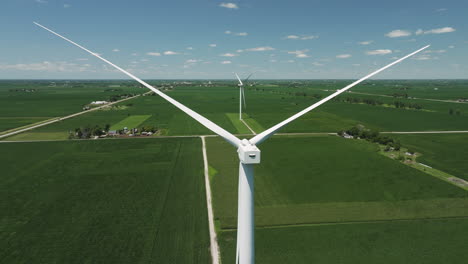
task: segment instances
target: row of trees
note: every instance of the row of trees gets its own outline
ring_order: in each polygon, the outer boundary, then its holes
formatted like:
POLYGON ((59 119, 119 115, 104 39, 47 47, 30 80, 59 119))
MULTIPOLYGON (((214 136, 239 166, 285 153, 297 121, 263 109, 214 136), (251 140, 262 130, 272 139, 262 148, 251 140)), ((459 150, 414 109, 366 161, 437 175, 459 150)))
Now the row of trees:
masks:
POLYGON ((112 102, 113 102, 123 99, 134 96, 136 95, 132 93, 123 93, 125 94, 112 95, 109 97, 109 101, 112 102))
POLYGON ((395 101, 394 104, 395 107, 398 108, 406 108, 420 110, 422 109, 422 106, 418 104, 414 103, 406 103, 399 101, 395 101))
POLYGON ((401 144, 399 140, 395 140, 388 136, 382 135, 377 131, 366 128, 362 125, 357 125, 347 130, 342 130, 338 132, 338 135, 343 136, 345 136, 345 134, 352 136, 354 138, 358 138, 368 140, 368 141, 388 146, 386 150, 390 150, 391 147, 395 150, 400 150, 401 146, 401 144))
POLYGON ((459 109, 455 110, 451 108, 449 110, 449 114, 451 115, 455 115, 453 114, 457 115, 461 115, 461 111, 459 109))
POLYGON ((70 132, 69 137, 69 139, 88 139, 95 136, 101 136, 107 134, 110 128, 110 124, 105 124, 104 128, 98 125, 92 126, 88 125, 83 127, 77 128, 72 132, 70 132))

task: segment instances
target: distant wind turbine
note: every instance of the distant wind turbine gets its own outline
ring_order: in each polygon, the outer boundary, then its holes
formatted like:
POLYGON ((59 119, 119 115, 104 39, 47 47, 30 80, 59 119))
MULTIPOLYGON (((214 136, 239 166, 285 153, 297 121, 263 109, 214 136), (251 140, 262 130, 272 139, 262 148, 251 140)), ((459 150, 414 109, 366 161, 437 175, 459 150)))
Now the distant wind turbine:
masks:
MULTIPOLYGON (((238 85, 240 89, 239 109, 239 119, 242 120, 242 101, 244 104, 244 110, 246 107, 245 92, 244 88, 244 84, 243 82, 240 78, 236 72, 235 74, 239 82, 238 85)), ((252 73, 243 81, 246 82, 247 82, 252 75, 254 73, 252 73)))
POLYGON ((294 115, 248 140, 249 139, 240 139, 192 110, 153 87, 147 83, 97 54, 41 25, 35 22, 33 23, 38 26, 65 40, 89 53, 117 69, 157 94, 193 118, 201 124, 215 133, 237 148, 238 156, 240 161, 239 166, 238 218, 237 233, 236 264, 254 264, 254 258, 254 168, 253 166, 260 163, 260 151, 256 145, 261 143, 273 135, 278 130, 289 123, 360 83, 369 78, 394 65, 422 51, 430 46, 430 44, 413 52, 373 72, 341 89, 308 107, 294 115))

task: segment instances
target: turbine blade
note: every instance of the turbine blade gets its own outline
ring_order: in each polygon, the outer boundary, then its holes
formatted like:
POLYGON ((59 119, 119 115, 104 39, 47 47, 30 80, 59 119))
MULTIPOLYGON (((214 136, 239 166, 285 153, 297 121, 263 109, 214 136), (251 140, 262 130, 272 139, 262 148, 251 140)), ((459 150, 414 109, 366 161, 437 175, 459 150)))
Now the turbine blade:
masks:
POLYGON ((245 94, 245 90, 243 86, 242 86, 241 90, 242 88, 242 94, 244 105, 244 109, 246 109, 246 105, 245 94))
POLYGON ((244 78, 244 82, 247 82, 253 74, 252 72, 245 80, 244 78))
POLYGON ((235 136, 229 132, 225 130, 206 118, 195 112, 189 108, 170 97, 150 85, 132 74, 126 71, 118 66, 103 58, 98 54, 93 52, 74 42, 69 39, 64 37, 42 25, 38 23, 33 22, 38 26, 63 39, 87 52, 105 62, 138 82, 154 92, 190 116, 207 128, 217 134, 223 138, 231 144, 237 147, 240 145, 240 140, 235 136))
POLYGON ((411 53, 379 69, 356 81, 332 94, 312 105, 296 114, 285 120, 255 136, 249 141, 253 144, 258 144, 262 142, 271 136, 279 129, 289 123, 305 114, 319 106, 337 96, 346 91, 365 80, 396 64, 422 51, 431 45, 428 45, 411 53))
POLYGON ((235 74, 238 80, 240 85, 243 86, 243 84, 240 78, 236 72, 235 74))

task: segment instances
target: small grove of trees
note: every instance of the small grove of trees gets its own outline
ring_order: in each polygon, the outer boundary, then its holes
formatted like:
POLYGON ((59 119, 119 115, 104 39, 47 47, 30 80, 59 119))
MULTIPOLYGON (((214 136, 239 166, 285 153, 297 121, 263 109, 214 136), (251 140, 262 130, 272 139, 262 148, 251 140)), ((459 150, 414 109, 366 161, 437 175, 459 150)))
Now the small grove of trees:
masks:
POLYGON ((100 136, 104 135, 109 131, 110 125, 106 124, 103 129, 102 127, 98 125, 92 126, 88 125, 83 127, 77 128, 69 133, 69 139, 88 139, 95 136, 100 136))
POLYGON ((374 99, 366 98, 363 99, 355 97, 347 97, 342 99, 338 98, 335 100, 338 101, 349 103, 355 103, 359 104, 362 103, 370 105, 380 105, 384 104, 380 101, 374 99))
POLYGON ((455 115, 453 114, 460 115, 461 115, 461 111, 459 109, 455 110, 451 108, 449 110, 449 115, 455 115))
POLYGON ((347 130, 342 130, 338 132, 338 135, 343 136, 345 135, 345 133, 356 138, 364 139, 371 142, 377 143, 382 145, 386 145, 385 151, 389 151, 392 147, 395 150, 400 150, 401 144, 399 140, 395 140, 388 136, 382 135, 377 131, 365 128, 363 125, 357 125, 347 130))
POLYGON ((109 101, 112 102, 113 102, 123 99, 130 97, 135 96, 135 94, 130 93, 127 93, 123 94, 113 95, 109 97, 109 101))
POLYGON ((395 101, 394 104, 395 107, 398 108, 407 108, 419 110, 422 109, 422 106, 418 104, 414 103, 406 103, 399 101, 395 101))
POLYGON ((154 133, 159 129, 157 128, 158 127, 152 126, 146 125, 148 126, 144 126, 140 128, 140 132, 150 132, 154 133))

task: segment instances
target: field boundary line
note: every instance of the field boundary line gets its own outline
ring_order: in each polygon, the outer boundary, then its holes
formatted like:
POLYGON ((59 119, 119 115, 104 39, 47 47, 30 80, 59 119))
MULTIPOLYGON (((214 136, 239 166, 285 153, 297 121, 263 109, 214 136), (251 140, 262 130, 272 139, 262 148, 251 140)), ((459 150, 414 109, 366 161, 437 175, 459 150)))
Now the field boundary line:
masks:
POLYGON ((256 135, 256 132, 242 119, 240 119, 241 122, 255 135, 256 135))
MULTIPOLYGON (((272 225, 256 226, 255 229, 272 229, 282 228, 305 227, 323 226, 336 225, 341 225, 364 224, 378 224, 392 222, 406 222, 426 220, 435 221, 447 220, 468 219, 468 216, 454 216, 452 217, 447 217, 425 218, 407 218, 397 219, 379 220, 357 221, 330 222, 314 223, 297 223, 277 225, 272 225)), ((226 228, 221 230, 223 232, 234 231, 238 228, 226 228)))
POLYGON ((210 238, 210 245, 212 260, 212 264, 220 264, 219 244, 218 245, 214 222, 214 216, 212 206, 212 200, 211 187, 209 177, 209 171, 207 154, 206 147, 205 136, 200 136, 202 143, 202 148, 204 164, 204 168, 205 184, 206 192, 207 206, 209 226, 210 238))

